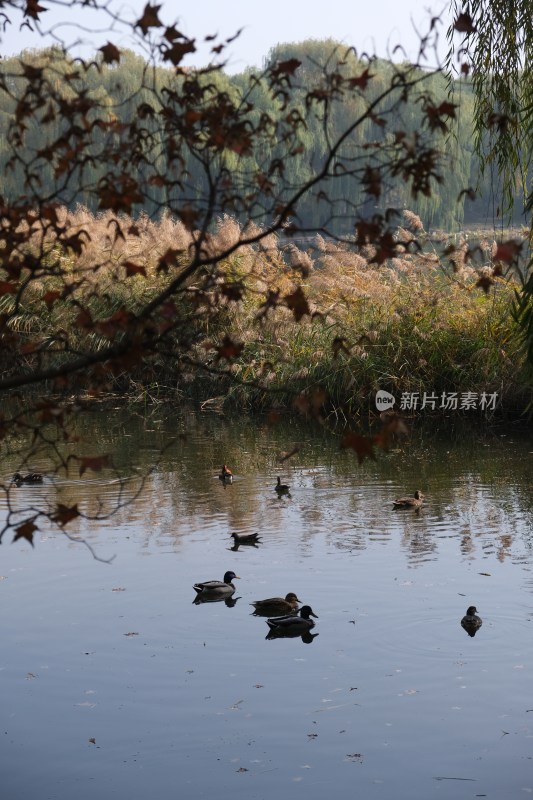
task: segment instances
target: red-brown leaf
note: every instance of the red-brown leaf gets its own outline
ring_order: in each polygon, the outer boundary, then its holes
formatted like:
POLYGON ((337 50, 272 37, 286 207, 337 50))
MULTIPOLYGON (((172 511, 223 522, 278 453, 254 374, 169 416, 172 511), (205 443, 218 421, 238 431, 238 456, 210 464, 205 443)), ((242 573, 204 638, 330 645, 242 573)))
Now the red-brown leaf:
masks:
POLYGON ((181 61, 186 54, 195 52, 196 48, 193 40, 186 40, 188 41, 174 42, 171 47, 166 48, 163 56, 164 60, 169 61, 175 66, 179 65, 181 61))
POLYGON ((278 63, 272 67, 271 72, 276 78, 282 75, 293 75, 296 70, 301 64, 302 62, 295 58, 292 58, 278 63))
POLYGON ((244 345, 233 341, 227 334, 225 336, 221 345, 214 348, 217 352, 217 361, 223 358, 229 360, 238 357, 242 352, 244 345))
POLYGON ((196 226, 198 220, 200 216, 200 212, 196 209, 191 206, 184 206, 177 211, 178 216, 188 230, 193 230, 196 226))
POLYGON ((491 277, 487 275, 482 275, 478 280, 475 285, 483 290, 487 295, 492 285, 496 282, 491 277))
POLYGON ((127 277, 129 277, 140 274, 146 277, 146 270, 144 266, 135 264, 133 262, 127 261, 124 265, 126 272, 127 277))
POLYGON ((69 507, 61 503, 58 503, 55 513, 50 516, 52 520, 62 527, 66 526, 72 520, 80 516, 80 512, 78 510, 77 504, 69 507))
POLYGON ((103 55, 103 61, 108 64, 120 61, 120 50, 112 43, 109 42, 105 45, 98 49, 103 55))
POLYGON ((366 68, 360 76, 354 78, 348 79, 348 84, 350 88, 359 88, 363 90, 365 89, 369 81, 373 76, 369 74, 369 68, 366 68))
POLYGON ((470 15, 466 13, 460 13, 454 23, 454 28, 457 32, 462 33, 469 35, 475 32, 476 28, 470 15))
POLYGON ((147 3, 144 9, 143 16, 137 21, 136 26, 140 27, 144 35, 146 35, 150 27, 160 27, 162 24, 158 17, 158 13, 162 5, 152 5, 147 3))
POLYGON ((88 457, 82 457, 79 459, 81 463, 79 470, 80 478, 88 468, 94 472, 100 472, 105 467, 109 466, 110 462, 110 455, 102 455, 104 456, 88 457))
POLYGON ((62 293, 58 291, 48 290, 43 296, 43 300, 47 306, 48 310, 51 310, 55 301, 60 298, 62 293))
POLYGON ((34 546, 33 539, 33 532, 39 529, 34 523, 32 519, 30 519, 18 526, 15 530, 16 531, 13 539, 13 543, 22 538, 26 539, 32 546, 34 546))
POLYGON ((375 460, 374 448, 374 444, 372 439, 368 437, 362 436, 353 432, 348 432, 343 437, 340 445, 342 449, 352 449, 356 453, 359 464, 362 464, 366 458, 369 458, 375 460))
POLYGON ((36 20, 40 19, 39 18, 39 14, 48 10, 46 7, 40 6, 37 0, 26 0, 26 7, 24 13, 25 16, 30 17, 36 20))
POLYGON ((0 281, 0 295, 13 294, 17 294, 18 289, 17 285, 6 281, 0 281))
POLYGON ((296 321, 300 321, 303 316, 311 314, 309 304, 301 287, 300 286, 292 293, 284 296, 284 300, 288 309, 290 309, 293 313, 296 321))
POLYGON ((522 245, 518 242, 514 240, 508 240, 503 242, 498 243, 494 259, 494 261, 500 261, 509 264, 513 264, 521 251, 522 245))

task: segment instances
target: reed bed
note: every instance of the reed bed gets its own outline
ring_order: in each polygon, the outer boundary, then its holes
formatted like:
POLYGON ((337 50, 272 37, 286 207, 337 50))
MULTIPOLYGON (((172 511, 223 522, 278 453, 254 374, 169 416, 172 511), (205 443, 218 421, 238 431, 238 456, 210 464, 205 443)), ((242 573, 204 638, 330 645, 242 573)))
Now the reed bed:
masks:
MULTIPOLYGON (((483 270, 491 269, 495 244, 485 237, 478 248, 483 260, 474 267, 466 260, 467 243, 459 241, 456 250, 443 259, 445 240, 426 237, 417 216, 407 211, 396 233, 398 252, 382 264, 375 264, 373 247, 356 248, 317 236, 301 242, 272 234, 254 243, 245 242, 263 233, 254 224, 243 228, 234 218, 224 216, 203 243, 202 254, 214 262, 182 290, 177 304, 181 322, 176 327, 173 357, 158 352, 121 381, 120 389, 134 396, 175 392, 204 401, 218 398, 220 403, 255 409, 292 406, 295 398, 321 390, 327 407, 350 415, 370 407, 378 388, 394 393, 497 392, 504 408, 523 409, 529 391, 521 375, 522 353, 510 312, 518 282, 511 276, 497 278, 486 293, 476 285, 483 270), (226 336, 243 348, 238 358, 218 358, 216 349, 226 336), (408 245, 415 235, 425 246, 418 252, 408 245), (192 333, 184 344, 179 335, 186 325, 192 333), (267 293, 279 300, 265 307, 267 293), (240 246, 228 257, 222 255, 239 242, 240 246), (290 304, 299 295, 307 305, 290 304)), ((181 223, 166 215, 156 222, 143 215, 135 221, 104 214, 95 216, 81 207, 72 212, 58 210, 66 234, 59 239, 36 225, 27 248, 51 267, 29 283, 10 321, 11 327, 32 337, 57 339, 57 330, 65 331, 71 347, 97 348, 109 341, 104 334, 83 334, 75 328, 80 306, 86 306, 94 319, 106 320, 124 308, 135 314, 189 263, 195 238, 181 223), (70 302, 46 304, 51 288, 72 284, 70 302), (77 255, 64 246, 65 238, 83 230, 84 246, 77 255), (176 262, 162 271, 162 261, 171 250, 176 262)), ((1 313, 9 313, 12 295, 1 299, 1 313)), ((56 347, 52 358, 62 358, 56 347)))

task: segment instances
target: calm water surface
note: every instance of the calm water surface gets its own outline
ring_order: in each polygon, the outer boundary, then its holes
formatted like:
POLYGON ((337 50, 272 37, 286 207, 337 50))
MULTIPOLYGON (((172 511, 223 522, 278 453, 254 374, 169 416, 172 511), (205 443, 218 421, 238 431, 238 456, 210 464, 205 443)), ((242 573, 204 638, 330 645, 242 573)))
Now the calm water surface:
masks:
MULTIPOLYGON (((260 422, 203 418, 127 420, 118 413, 97 415, 80 430, 82 451, 106 451, 133 477, 124 488, 111 472, 60 475, 41 486, 18 488, 13 503, 76 502, 89 515, 105 512, 138 488, 137 474, 148 475, 140 500, 105 519, 73 522, 70 533, 85 537, 101 558, 116 556, 110 565, 94 560, 88 550, 50 529, 39 533, 35 549, 19 542, 1 547, 0 588, 2 717, 0 755, 1 796, 9 800, 90 800, 100 798, 235 798, 244 800, 350 798, 409 800, 522 797, 533 793, 533 480, 533 437, 522 429, 417 431, 387 454, 361 466, 329 436, 292 425, 270 428, 260 422), (319 615, 312 639, 266 639, 266 620, 252 615, 251 601, 293 591, 319 615), (227 569, 240 575, 233 608, 221 603, 194 605, 194 581, 221 578, 227 569), (420 488, 428 498, 421 513, 392 511, 392 499, 420 488), (470 604, 477 606, 484 625, 473 639, 460 627, 460 620, 470 604), (261 545, 232 550, 231 531, 262 533, 261 545), (225 460, 237 475, 233 484, 225 487, 215 476, 225 460), (273 489, 277 473, 291 486, 291 496, 278 498, 273 489), (300 453, 280 467, 277 456, 297 444, 300 453)), ((18 466, 4 459, 5 478, 18 466)), ((32 469, 49 467, 44 459, 32 469)))

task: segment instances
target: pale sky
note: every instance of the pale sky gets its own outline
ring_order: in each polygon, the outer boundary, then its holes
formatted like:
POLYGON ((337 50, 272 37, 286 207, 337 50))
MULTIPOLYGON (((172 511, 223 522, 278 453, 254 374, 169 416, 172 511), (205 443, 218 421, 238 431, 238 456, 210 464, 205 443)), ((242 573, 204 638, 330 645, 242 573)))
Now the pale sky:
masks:
MULTIPOLYGON (((260 66, 271 47, 281 42, 302 41, 308 38, 321 39, 331 37, 361 52, 375 53, 384 57, 391 56, 395 46, 401 43, 406 51, 405 57, 397 53, 395 59, 416 58, 419 38, 416 31, 426 34, 432 16, 444 13, 445 23, 439 27, 442 54, 445 49, 445 38, 449 20, 447 0, 295 0, 247 0, 198 0, 186 3, 180 3, 152 0, 152 5, 160 5, 159 17, 165 25, 175 24, 183 33, 200 41, 205 35, 216 33, 224 39, 234 35, 239 28, 244 28, 240 36, 230 46, 226 55, 229 71, 236 72, 253 65, 260 66)), ((102 14, 88 18, 86 9, 77 9, 69 23, 68 8, 55 8, 49 0, 39 0, 39 5, 50 10, 42 14, 43 27, 52 28, 68 43, 83 40, 86 44, 80 55, 88 56, 109 40, 119 47, 133 47, 132 38, 120 31, 110 32, 109 20, 102 14), (78 27, 83 21, 85 30, 78 27)), ((44 41, 26 27, 20 28, 20 18, 0 31, 0 55, 5 56, 15 54, 26 48, 42 47, 44 41)), ((110 5, 132 21, 142 16, 146 0, 111 0, 110 5)), ((209 44, 200 46, 198 52, 183 62, 199 66, 209 62, 209 44)))

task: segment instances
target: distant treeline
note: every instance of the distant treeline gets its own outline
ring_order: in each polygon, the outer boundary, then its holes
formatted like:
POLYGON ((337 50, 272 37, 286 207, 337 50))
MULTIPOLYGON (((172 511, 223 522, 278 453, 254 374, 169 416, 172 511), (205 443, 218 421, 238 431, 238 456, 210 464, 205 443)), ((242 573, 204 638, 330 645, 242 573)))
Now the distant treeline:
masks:
MULTIPOLYGON (((184 202, 197 204, 210 192, 205 168, 178 142, 179 130, 172 133, 181 179, 162 182, 148 179, 151 168, 171 177, 172 171, 164 111, 166 102, 179 103, 180 82, 185 78, 173 69, 148 65, 143 58, 129 50, 121 51, 120 62, 107 64, 99 53, 93 68, 81 69, 58 48, 26 52, 0 63, 0 193, 7 204, 23 197, 52 197, 72 208, 80 204, 96 213, 99 209, 93 189, 110 175, 110 165, 105 161, 110 136, 120 137, 120 121, 129 126, 137 117, 143 129, 144 153, 139 156, 139 173, 146 169, 146 189, 133 208, 155 216, 184 202), (77 152, 74 135, 72 142, 72 164, 57 165, 47 161, 47 143, 59 140, 67 126, 58 97, 71 98, 76 95, 90 100, 87 114, 93 133, 90 152, 77 152), (15 103, 25 93, 27 71, 45 66, 47 77, 58 93, 52 100, 47 96, 28 98, 28 105, 34 107, 25 119, 14 120, 15 103), (118 123, 113 129, 103 123, 110 119, 118 123)), ((480 181, 478 160, 473 150, 472 121, 473 98, 467 82, 462 82, 453 99, 458 105, 455 123, 448 134, 433 134, 434 146, 442 153, 442 183, 433 182, 430 195, 413 198, 410 185, 390 172, 384 192, 379 198, 379 208, 410 208, 422 218, 426 230, 456 230, 474 223, 492 224, 498 217, 499 180, 488 171, 480 181)), ((295 58, 301 61, 292 92, 291 109, 301 98, 298 152, 284 162, 284 181, 288 188, 303 184, 328 152, 330 138, 319 114, 309 114, 304 100, 310 87, 319 82, 322 68, 335 48, 342 54, 343 47, 332 40, 279 45, 267 56, 266 65, 295 58)), ((249 70, 231 76, 217 70, 202 78, 232 98, 243 96, 256 120, 264 112, 271 120, 281 113, 279 99, 270 94, 262 83, 254 81, 255 71, 249 70)), ((363 186, 354 189, 353 178, 338 176, 325 187, 333 213, 330 228, 345 233, 349 210, 345 199, 370 215, 378 203, 363 186)), ((413 96, 399 107, 379 109, 384 116, 394 113, 395 130, 401 129, 407 137, 421 130, 421 105, 413 96)), ((272 161, 276 151, 240 154, 230 150, 224 156, 226 168, 253 175, 264 161, 272 161)), ((358 97, 329 104, 329 135, 336 135, 357 111, 358 97)), ((360 126, 344 147, 357 149, 367 142, 378 142, 393 134, 376 120, 360 126)), ((304 229, 320 228, 323 210, 315 195, 308 195, 298 208, 298 222, 304 229)), ((379 60, 370 64, 371 81, 367 90, 377 96, 392 80, 395 68, 389 61, 379 60)), ((451 100, 445 76, 436 73, 425 80, 423 92, 431 91, 437 104, 451 100)), ((518 185, 514 224, 521 222, 522 190, 518 185)), ((112 165, 117 178, 120 174, 120 164, 112 165)), ((243 201, 242 216, 246 216, 246 207, 243 201)))

